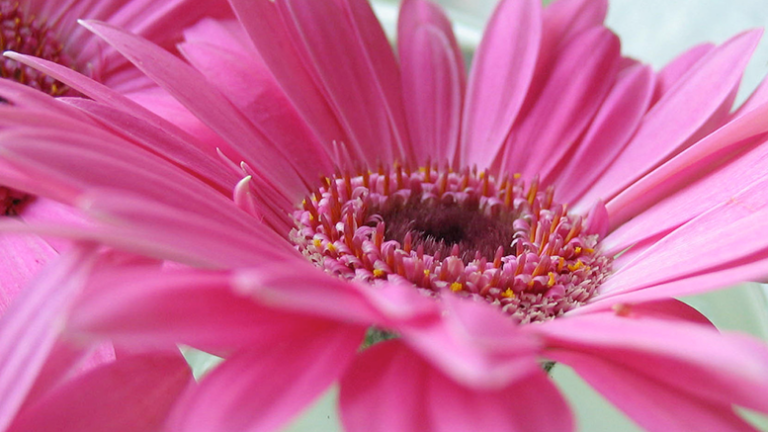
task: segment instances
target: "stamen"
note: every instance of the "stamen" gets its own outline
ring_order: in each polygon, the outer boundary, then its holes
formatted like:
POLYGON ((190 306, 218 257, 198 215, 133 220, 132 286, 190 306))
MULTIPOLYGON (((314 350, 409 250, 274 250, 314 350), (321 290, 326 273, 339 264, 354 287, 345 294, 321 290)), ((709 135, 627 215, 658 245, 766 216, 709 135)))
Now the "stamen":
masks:
POLYGON ((408 281, 426 295, 437 298, 446 293, 478 298, 498 306, 516 321, 524 323, 554 318, 589 300, 609 273, 611 260, 600 253, 597 235, 583 233, 582 217, 569 215, 566 206, 553 202, 554 188, 542 188, 535 177, 527 189, 519 174, 497 181, 488 172, 465 168, 457 171, 428 164, 419 170, 396 164, 392 170, 380 165, 374 173, 364 169, 354 176, 347 172, 323 179, 321 187, 307 198, 293 215, 296 225, 290 236, 301 252, 320 267, 341 278, 377 284, 385 280, 396 282, 408 281))

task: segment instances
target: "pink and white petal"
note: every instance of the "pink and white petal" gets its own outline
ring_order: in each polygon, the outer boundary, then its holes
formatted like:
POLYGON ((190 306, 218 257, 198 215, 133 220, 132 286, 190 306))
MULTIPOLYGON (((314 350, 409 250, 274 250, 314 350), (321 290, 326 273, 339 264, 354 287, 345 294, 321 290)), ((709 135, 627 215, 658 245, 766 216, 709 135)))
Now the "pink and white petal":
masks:
POLYGON ((447 18, 439 7, 426 0, 406 0, 401 7, 398 28, 398 52, 402 69, 403 95, 408 126, 414 144, 413 148, 417 163, 423 166, 429 159, 441 164, 445 161, 455 166, 459 161, 454 160, 457 153, 463 96, 466 84, 466 76, 462 54, 447 18))
POLYGON ((572 156, 566 158, 566 162, 561 169, 552 171, 550 175, 553 179, 544 179, 544 183, 563 185, 554 191, 560 202, 575 203, 578 199, 620 153, 637 128, 642 117, 648 108, 653 87, 653 74, 649 67, 636 65, 620 72, 616 81, 583 137, 577 145, 572 156))
POLYGON ((262 348, 243 351, 231 357, 203 378, 198 388, 187 393, 175 410, 169 424, 169 429, 181 432, 212 431, 232 431, 264 432, 276 430, 285 424, 333 383, 343 372, 356 353, 363 339, 364 328, 337 325, 320 332, 306 332, 305 337, 276 343, 266 349, 262 348))
POLYGON ((715 45, 711 43, 703 43, 693 47, 677 57, 665 66, 658 74, 656 78, 656 85, 654 89, 651 105, 653 105, 660 100, 663 95, 664 95, 677 84, 680 79, 704 57, 714 49, 715 45))
POLYGON ((758 179, 764 174, 762 167, 768 154, 765 134, 768 130, 768 103, 737 118, 659 167, 622 192, 607 205, 615 232, 603 243, 612 249, 619 249, 673 229, 722 201, 758 179))
POLYGON ((247 121, 243 115, 219 92, 208 84, 203 76, 181 60, 147 41, 104 23, 88 21, 81 24, 105 40, 129 59, 140 69, 183 104, 206 124, 229 142, 245 159, 248 164, 276 179, 276 187, 280 188, 286 196, 297 198, 305 190, 296 169, 290 165, 279 147, 270 146, 267 139, 247 121))
POLYGON ((325 144, 336 142, 351 144, 323 93, 316 85, 313 77, 307 70, 300 55, 297 51, 273 1, 230 0, 230 3, 267 66, 296 108, 321 142, 325 144))
POLYGON ((757 430, 736 414, 730 404, 719 404, 699 399, 636 373, 628 369, 597 357, 571 352, 559 352, 552 357, 570 366, 589 384, 646 430, 650 431, 667 432, 710 431, 757 432, 757 430))
POLYGON ((0 238, 0 267, 4 268, 0 276, 0 318, 4 315, 12 301, 42 267, 49 261, 58 255, 46 241, 35 235, 23 235, 7 233, 1 233, 0 238))
POLYGON ((549 430, 568 431, 574 428, 572 416, 563 398, 541 370, 498 390, 485 390, 465 387, 433 368, 399 341, 388 341, 373 346, 360 354, 341 382, 340 405, 342 422, 348 432, 443 432, 463 430, 504 431, 538 431, 549 430))
POLYGON ((682 226, 647 248, 628 262, 624 263, 601 287, 601 292, 607 293, 632 291, 690 276, 722 269, 738 263, 742 260, 757 260, 768 250, 768 198, 767 191, 768 177, 764 177, 745 189, 682 226))
POLYGON ((501 170, 506 173, 522 173, 524 178, 532 179, 536 174, 545 177, 557 166, 598 110, 613 82, 618 71, 620 45, 618 37, 604 27, 595 27, 574 38, 563 50, 540 96, 527 116, 511 134, 501 161, 501 170))
POLYGON ((521 108, 533 77, 542 36, 541 5, 538 0, 504 0, 499 3, 485 30, 483 39, 474 58, 469 80, 462 119, 460 150, 460 160, 463 165, 470 166, 476 164, 482 167, 489 166, 500 150, 521 108))
POLYGON ((370 17, 376 29, 363 30, 350 22, 352 15, 369 14, 363 12, 362 7, 369 7, 366 2, 355 1, 323 2, 300 0, 280 0, 275 3, 294 44, 321 90, 350 140, 349 144, 354 153, 370 166, 376 166, 377 162, 391 163, 395 160, 404 160, 411 155, 405 153, 407 142, 403 134, 404 118, 399 93, 400 80, 393 53, 372 13, 370 17), (377 47, 376 58, 371 57, 365 50, 372 46, 377 47), (374 32, 380 37, 373 39, 374 32))
POLYGON ((39 274, 19 296, 0 321, 0 429, 4 430, 10 424, 34 383, 55 343, 60 331, 61 320, 65 317, 72 302, 82 288, 93 261, 91 247, 78 248, 63 256, 52 265, 39 274))
POLYGON ((288 311, 269 308, 230 290, 230 276, 224 273, 195 270, 160 272, 152 268, 130 270, 113 270, 97 274, 89 285, 89 289, 76 304, 67 329, 68 334, 81 338, 96 338, 109 337, 125 348, 141 350, 181 343, 206 351, 225 355, 241 349, 267 350, 281 342, 300 339, 314 332, 321 332, 333 325, 330 321, 288 311))
POLYGON ((611 313, 595 314, 554 320, 538 326, 527 326, 524 330, 544 337, 548 347, 544 355, 557 361, 559 353, 566 355, 578 353, 627 369, 638 376, 655 382, 691 397, 707 401, 712 405, 726 405, 735 404, 763 412, 768 411, 768 401, 763 396, 768 389, 768 348, 760 341, 738 334, 722 334, 711 327, 679 320, 655 319, 648 317, 621 317, 611 313))
POLYGON ((402 336, 402 341, 437 368, 457 382, 476 388, 499 389, 540 369, 537 359, 541 349, 539 340, 519 331, 517 326, 490 305, 459 298, 451 294, 443 295, 445 310, 437 319, 426 317, 414 323, 405 323, 393 327, 394 331, 402 336))
POLYGON ((118 359, 112 363, 96 368, 60 387, 23 411, 11 427, 8 432, 29 432, 47 430, 70 432, 87 430, 148 432, 160 430, 178 397, 193 382, 192 373, 180 353, 173 355, 140 355, 118 359))
POLYGON ((740 81, 742 73, 760 37, 761 31, 752 31, 738 35, 712 51, 703 58, 679 80, 677 84, 665 94, 647 114, 637 132, 625 150, 587 194, 584 201, 589 202, 601 198, 607 202, 639 178, 692 143, 687 140, 696 134, 722 107, 724 102, 730 98, 740 81))
POLYGON ((284 153, 308 183, 315 181, 322 176, 332 172, 334 163, 329 156, 328 149, 321 144, 292 105, 270 73, 254 51, 249 56, 214 45, 202 43, 183 43, 179 48, 190 63, 205 75, 210 83, 220 90, 274 146, 284 148, 284 153))

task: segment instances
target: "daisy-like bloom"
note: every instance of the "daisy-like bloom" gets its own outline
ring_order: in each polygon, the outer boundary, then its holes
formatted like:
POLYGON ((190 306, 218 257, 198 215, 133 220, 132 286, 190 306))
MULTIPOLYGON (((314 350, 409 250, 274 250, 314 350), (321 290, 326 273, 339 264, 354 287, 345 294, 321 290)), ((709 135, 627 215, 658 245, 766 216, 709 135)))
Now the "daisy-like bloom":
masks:
MULTIPOLYGON (((13 128, 0 136, 2 161, 22 174, 9 179, 16 186, 79 208, 90 218, 87 225, 1 223, 2 228, 91 240, 169 261, 162 271, 153 266, 117 269, 93 282, 75 303, 63 336, 80 339, 103 337, 136 349, 180 342, 227 358, 182 399, 170 419, 171 430, 272 430, 282 425, 333 382, 340 380, 340 416, 347 431, 573 430, 570 409, 543 370, 555 362, 567 364, 641 426, 652 431, 754 430, 733 411, 736 405, 768 413, 768 350, 762 343, 736 334, 718 334, 698 312, 672 298, 765 277, 768 258, 765 155, 768 150, 768 91, 764 85, 738 110, 731 109, 741 73, 760 35, 749 31, 722 44, 696 46, 658 72, 620 54, 619 40, 603 25, 605 1, 560 0, 543 10, 537 0, 502 0, 488 25, 468 78, 450 24, 438 7, 424 0, 405 0, 400 15, 397 58, 365 0, 326 2, 294 0, 231 0, 241 23, 206 20, 188 31, 180 50, 190 65, 141 38, 102 22, 85 23, 217 133, 220 150, 103 86, 51 62, 13 53, 10 57, 45 72, 91 98, 67 102, 91 115, 35 128, 13 128)), ((11 85, 1 85, 0 95, 16 104, 11 85)), ((23 116, 30 109, 14 105, 12 110, 23 116)))
MULTIPOLYGON (((157 1, 135 0, 69 0, 63 1, 41 0, 1 0, 0 5, 0 52, 11 51, 40 57, 77 71, 124 93, 132 92, 139 98, 155 84, 101 40, 77 24, 77 19, 86 18, 103 20, 141 35, 170 50, 181 38, 181 29, 192 24, 203 16, 231 16, 231 11, 225 1, 191 2, 187 0, 157 1)), ((67 247, 63 242, 51 242, 32 236, 1 236, 0 241, 0 266, 3 270, 0 279, 0 316, 22 287, 42 264, 67 247)), ((76 215, 70 210, 0 184, 0 213, 34 221, 41 213, 71 219, 76 215)), ((17 82, 55 96, 77 96, 69 87, 47 75, 6 57, 0 66, 0 77, 17 82)), ((33 126, 34 121, 26 118, 4 118, 2 123, 20 123, 33 126)))
POLYGON ((125 430, 150 432, 159 430, 177 397, 192 383, 191 371, 178 350, 150 353, 120 353, 117 359, 111 346, 92 348, 60 337, 61 325, 79 291, 83 288, 91 270, 99 262, 109 258, 95 252, 93 246, 75 246, 37 276, 29 288, 22 293, 0 322, 0 430, 17 432, 49 430, 64 431, 84 431, 88 430, 111 431, 125 430))

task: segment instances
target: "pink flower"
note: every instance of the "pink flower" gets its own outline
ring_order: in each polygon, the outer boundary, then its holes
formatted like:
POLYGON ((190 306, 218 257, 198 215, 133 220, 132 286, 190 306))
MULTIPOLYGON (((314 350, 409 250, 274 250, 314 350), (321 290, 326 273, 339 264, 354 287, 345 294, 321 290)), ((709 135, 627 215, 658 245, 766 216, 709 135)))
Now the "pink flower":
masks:
MULTIPOLYGON (((468 79, 448 21, 437 7, 423 0, 405 0, 399 25, 398 62, 366 1, 231 0, 250 41, 230 22, 202 21, 179 48, 194 68, 149 42, 102 22, 84 23, 165 89, 217 135, 218 152, 190 132, 200 130, 185 117, 168 122, 115 92, 56 64, 20 54, 11 57, 51 75, 92 99, 64 100, 90 115, 34 128, 19 127, 0 136, 3 162, 23 173, 12 185, 78 207, 90 217, 88 226, 1 223, 3 229, 101 241, 111 246, 172 261, 162 273, 152 266, 116 269, 91 284, 73 308, 65 333, 70 338, 103 337, 136 349, 181 342, 228 358, 181 401, 169 421, 174 430, 271 430, 282 425, 334 381, 340 379, 340 411, 348 431, 572 430, 570 409, 541 368, 549 361, 566 363, 640 425, 651 430, 749 430, 733 409, 734 404, 768 413, 768 349, 756 340, 711 329, 704 316, 672 298, 764 277, 768 255, 764 160, 768 109, 765 85, 744 105, 732 113, 733 94, 760 33, 746 32, 719 46, 696 46, 658 73, 620 54, 619 40, 603 26, 605 1, 562 0, 542 11, 538 0, 502 1, 488 27, 468 79), (359 352, 360 341, 368 334, 386 340, 359 352)), ((0 94, 14 103, 21 102, 4 83, 0 94)), ((28 114, 31 107, 14 106, 18 116, 28 114)))

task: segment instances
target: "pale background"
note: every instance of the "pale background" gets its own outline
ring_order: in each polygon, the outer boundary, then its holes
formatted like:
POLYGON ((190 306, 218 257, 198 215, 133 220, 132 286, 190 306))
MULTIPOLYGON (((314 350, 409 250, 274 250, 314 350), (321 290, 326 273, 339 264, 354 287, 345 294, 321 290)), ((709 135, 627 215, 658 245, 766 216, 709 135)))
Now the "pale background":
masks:
MULTIPOLYGON (((621 37, 624 53, 650 63, 657 69, 690 46, 707 41, 719 43, 731 36, 747 29, 766 26, 768 22, 768 0, 612 0, 606 23, 621 37)), ((768 340, 768 318, 764 293, 757 284, 739 287, 687 300, 713 320, 720 328, 745 331, 768 340)), ((554 368, 554 377, 574 406, 581 431, 636 431, 640 430, 595 393, 564 366, 559 365, 554 368)), ((439 0, 450 9, 450 14, 456 23, 456 31, 467 51, 479 41, 482 25, 495 4, 495 0, 439 0)), ((335 409, 336 390, 332 390, 285 431, 290 432, 308 431, 327 432, 340 430, 335 409)), ((746 73, 738 101, 742 101, 757 85, 768 72, 768 40, 763 40, 754 56, 746 73)), ((381 0, 375 7, 388 32, 392 33, 395 27, 397 0, 381 0)), ((755 420, 768 432, 768 423, 764 418, 755 420)))

